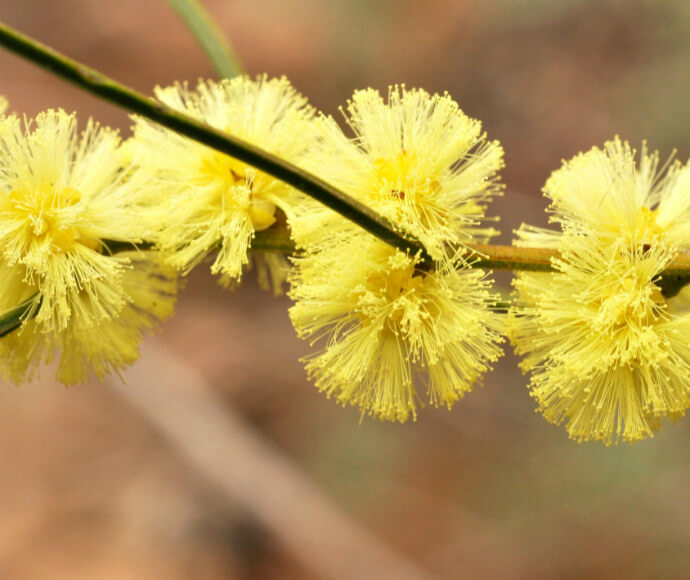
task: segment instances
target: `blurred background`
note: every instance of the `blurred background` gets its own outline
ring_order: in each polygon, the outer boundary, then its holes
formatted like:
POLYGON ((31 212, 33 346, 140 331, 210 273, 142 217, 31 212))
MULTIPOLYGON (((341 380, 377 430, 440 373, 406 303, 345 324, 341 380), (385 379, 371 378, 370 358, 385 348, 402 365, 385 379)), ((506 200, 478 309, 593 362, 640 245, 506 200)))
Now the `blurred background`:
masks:
MULTIPOLYGON (((176 313, 144 347, 143 361, 126 375, 128 383, 89 384, 67 389, 52 382, 50 368, 30 386, 0 388, 0 578, 15 579, 254 579, 350 578, 651 579, 690 578, 690 419, 671 425, 649 441, 615 448, 570 442, 564 429, 547 423, 537 415, 511 351, 485 381, 451 411, 423 409, 416 424, 390 425, 368 419, 325 398, 307 381, 299 359, 309 348, 295 337, 287 315, 288 300, 258 290, 250 273, 234 293, 219 288, 204 267, 191 274, 176 313)), ((618 134, 638 146, 644 140, 665 159, 674 152, 684 163, 690 154, 690 3, 679 0, 289 0, 205 0, 250 73, 285 74, 320 110, 335 114, 354 89, 402 82, 432 91, 447 91, 506 148, 505 194, 492 211, 502 216, 503 242, 522 221, 545 224, 540 187, 562 160, 618 134)), ((202 53, 164 0, 0 0, 0 20, 149 94, 154 85, 214 76, 202 53)), ((13 110, 30 116, 48 107, 61 107, 129 131, 128 116, 5 52, 0 52, 0 93, 7 96, 13 110)))

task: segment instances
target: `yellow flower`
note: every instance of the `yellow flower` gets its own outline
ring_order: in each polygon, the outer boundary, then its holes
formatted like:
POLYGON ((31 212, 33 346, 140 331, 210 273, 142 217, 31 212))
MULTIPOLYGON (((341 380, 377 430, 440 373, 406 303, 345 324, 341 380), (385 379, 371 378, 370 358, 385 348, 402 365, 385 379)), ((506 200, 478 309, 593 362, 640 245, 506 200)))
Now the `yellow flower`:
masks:
MULTIPOLYGON (((5 376, 16 383, 30 380, 39 364, 53 361, 56 353, 60 353, 56 377, 61 383, 70 384, 84 381, 92 372, 98 379, 128 366, 139 358, 139 345, 144 331, 151 330, 156 323, 172 315, 177 291, 177 275, 173 268, 165 264, 158 252, 145 251, 141 252, 121 252, 117 258, 127 264, 118 281, 126 297, 123 307, 111 317, 104 317, 87 294, 77 291, 70 297, 71 315, 69 324, 61 330, 47 332, 36 318, 26 320, 20 329, 0 339, 0 367, 5 376)), ((2 279, 2 309, 10 308, 33 296, 35 289, 23 282, 15 267, 7 270, 2 279), (13 293, 19 298, 14 300, 9 300, 13 293)), ((38 299, 35 304, 41 312, 42 307, 38 299)))
POLYGON ((500 190, 496 173, 502 165, 502 149, 497 142, 486 142, 479 123, 466 117, 449 96, 431 96, 424 91, 393 87, 386 104, 374 90, 357 91, 348 109, 355 140, 348 139, 331 118, 322 118, 317 125, 318 144, 312 148, 307 165, 324 179, 388 218, 395 226, 418 237, 439 263, 431 271, 417 259, 392 248, 313 201, 297 207, 293 236, 306 253, 294 261, 290 295, 296 302, 289 312, 299 335, 321 345, 321 350, 306 359, 307 370, 319 389, 343 404, 356 405, 364 412, 393 422, 415 418, 420 400, 418 391, 425 386, 431 405, 449 407, 465 394, 500 355, 502 319, 489 308, 496 301, 484 272, 467 268, 467 253, 457 246, 487 239, 497 232, 482 225, 485 203, 500 190))
POLYGON ((59 377, 67 383, 85 379, 90 365, 98 376, 133 362, 141 329, 149 327, 152 320, 169 315, 175 298, 174 279, 151 253, 110 255, 105 241, 136 244, 141 242, 142 227, 135 204, 142 187, 141 176, 118 163, 119 138, 115 132, 89 122, 81 135, 77 134, 76 117, 61 111, 46 111, 24 127, 15 115, 0 120, 0 268, 2 272, 0 310, 8 310, 33 297, 31 309, 21 328, 0 341, 4 374, 20 383, 37 363, 61 351, 59 377))
POLYGON ((551 221, 565 225, 572 222, 585 224, 595 230, 598 235, 614 240, 622 236, 649 241, 660 235, 670 243, 690 244, 690 201, 687 195, 690 178, 677 161, 669 164, 668 170, 662 174, 658 169, 659 157, 657 152, 649 153, 644 144, 637 164, 635 151, 626 143, 617 138, 605 143, 602 149, 596 147, 569 160, 547 180, 543 193, 552 201, 550 208, 551 221))
MULTIPOLYGON (((248 263, 247 253, 255 233, 271 227, 277 218, 276 210, 280 208, 290 219, 292 206, 303 196, 285 184, 238 161, 141 118, 135 118, 134 136, 127 145, 127 154, 141 163, 143 171, 149 172, 156 186, 149 202, 150 218, 156 230, 157 245, 169 256, 173 266, 187 273, 213 251, 218 251, 211 269, 226 284, 240 279, 243 265, 248 263)), ((156 96, 164 103, 292 162, 299 162, 309 145, 313 110, 285 78, 271 79, 263 76, 254 81, 244 76, 219 82, 201 81, 194 92, 179 84, 165 88, 156 88, 156 96)), ((280 284, 285 275, 285 261, 269 255, 261 265, 280 284)))
POLYGON ((322 350, 306 359, 307 370, 319 389, 336 398, 340 403, 358 406, 363 412, 391 421, 403 421, 416 416, 419 397, 415 385, 415 374, 425 373, 424 381, 431 405, 449 407, 471 389, 474 383, 501 354, 500 318, 488 309, 495 299, 483 272, 462 267, 465 263, 460 259, 447 261, 435 271, 423 271, 419 262, 368 234, 352 229, 338 244, 294 260, 296 266, 291 275, 291 296, 296 302, 289 312, 300 337, 326 343, 322 350))
POLYGON ((518 231, 519 245, 549 247, 560 250, 562 258, 554 262, 556 273, 521 273, 515 281, 518 303, 512 314, 512 337, 518 353, 526 356, 521 367, 532 374, 531 391, 545 417, 555 424, 565 423, 570 436, 578 441, 599 440, 608 444, 647 438, 660 428, 664 417, 676 418, 684 414, 690 403, 690 291, 684 290, 677 296, 664 295, 658 278, 680 249, 689 249, 690 168, 673 164, 662 177, 657 170, 657 155, 643 150, 638 164, 629 145, 617 139, 567 162, 548 179, 544 192, 552 199, 551 211, 564 230, 559 232, 525 226, 518 231))
MULTIPOLYGON (((432 96, 422 90, 396 86, 390 88, 387 102, 373 89, 356 91, 348 105, 346 119, 355 135, 354 140, 348 138, 332 118, 321 118, 316 125, 320 141, 313 149, 307 164, 314 172, 387 218, 400 228, 418 237, 434 258, 441 258, 451 246, 485 240, 497 234, 496 230, 482 225, 486 202, 501 192, 497 172, 503 167, 503 149, 497 141, 487 141, 480 122, 466 116, 448 94, 432 96)), ((294 235, 298 245, 321 245, 324 232, 332 233, 341 221, 331 212, 312 203, 305 205, 294 235)))

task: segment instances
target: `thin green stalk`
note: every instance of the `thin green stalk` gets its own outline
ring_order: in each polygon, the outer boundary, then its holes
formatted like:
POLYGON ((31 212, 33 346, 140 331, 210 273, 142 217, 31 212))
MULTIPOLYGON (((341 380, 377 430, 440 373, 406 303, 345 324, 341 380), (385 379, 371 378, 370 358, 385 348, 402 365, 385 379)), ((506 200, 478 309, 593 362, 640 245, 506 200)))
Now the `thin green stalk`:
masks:
POLYGON ((167 0, 171 7, 175 10, 192 34, 213 65, 220 78, 231 78, 243 73, 244 71, 230 44, 221 32, 200 0, 167 0))
POLYGON ((292 186, 317 200, 387 243, 412 254, 420 254, 426 265, 433 266, 433 261, 421 243, 412 236, 398 232, 391 222, 321 179, 276 156, 242 140, 225 133, 139 93, 90 68, 67 57, 16 31, 0 22, 0 45, 60 77, 105 100, 156 122, 165 127, 246 163, 292 186))
MULTIPOLYGON (((476 260, 472 263, 472 267, 499 270, 550 272, 554 271, 553 260, 561 256, 556 250, 510 246, 474 244, 468 246, 468 250, 475 253, 476 260)), ((656 283, 661 289, 663 295, 668 298, 675 296, 690 280, 690 253, 681 253, 676 256, 656 283)), ((251 246, 252 251, 290 253, 295 253, 295 247, 285 226, 281 226, 256 233, 251 246)), ((0 315, 0 338, 20 326, 22 319, 29 311, 32 298, 17 307, 0 315)), ((107 252, 115 254, 124 251, 151 249, 151 245, 146 243, 137 245, 104 240, 107 252)), ((505 303, 497 306, 503 308, 505 303)))
MULTIPOLYGON (((468 252, 473 254, 471 267, 492 270, 528 271, 537 272, 554 272, 553 260, 561 258, 561 254, 556 250, 550 249, 501 245, 475 244, 466 244, 468 252)), ((664 295, 668 297, 674 296, 673 289, 680 289, 690 281, 690 253, 679 253, 662 273, 662 278, 658 283, 662 288, 664 295)), ((295 247, 285 226, 278 228, 272 228, 256 233, 251 248, 252 250, 287 253, 295 253, 295 247)))
MULTIPOLYGON (((389 221, 319 178, 259 148, 218 130, 139 93, 17 32, 0 22, 0 45, 109 102, 143 116, 181 134, 246 163, 289 184, 314 198, 384 241, 404 251, 420 255, 428 267, 433 265, 432 260, 420 242, 412 237, 397 231, 389 221)), ((475 251, 478 258, 471 266, 484 268, 535 271, 553 271, 552 261, 559 253, 549 249, 490 245, 474 245, 469 248, 475 251)), ((690 281, 690 254, 678 254, 658 282, 665 296, 672 297, 690 281)), ((258 233, 253 242, 253 250, 289 252, 295 248, 286 230, 277 229, 258 233)), ((0 338, 19 327, 23 319, 31 310, 32 298, 13 309, 0 314, 0 338)), ((106 249, 113 253, 134 249, 132 245, 106 241, 106 249)), ((143 243, 138 249, 150 248, 150 244, 143 243)), ((172 3, 183 4, 182 0, 168 0, 172 3)))
MULTIPOLYGON (((0 339, 18 328, 21 324, 25 316, 30 312, 36 296, 34 295, 16 307, 0 314, 0 339)), ((39 308, 35 308, 36 314, 39 308)))

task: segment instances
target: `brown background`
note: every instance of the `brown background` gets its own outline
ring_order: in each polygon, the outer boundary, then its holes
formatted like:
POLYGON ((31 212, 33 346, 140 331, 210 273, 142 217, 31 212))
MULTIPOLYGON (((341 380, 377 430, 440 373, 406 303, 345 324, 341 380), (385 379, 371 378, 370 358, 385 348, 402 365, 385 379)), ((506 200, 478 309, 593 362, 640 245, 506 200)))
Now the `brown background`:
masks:
MULTIPOLYGON (((152 341, 167 346, 178 362, 198 371, 246 433, 230 443, 238 449, 259 434, 262 452, 280 460, 273 479, 257 483, 259 508, 242 494, 225 492, 155 427, 155 408, 141 414, 112 385, 92 384, 66 389, 45 378, 20 389, 5 384, 0 392, 0 579, 323 578, 310 558, 325 558, 343 578, 356 577, 336 546, 324 546, 299 555, 284 538, 306 521, 317 529, 332 530, 346 517, 368 543, 373 536, 401 561, 408 559, 433 577, 523 579, 657 579, 690 577, 690 419, 666 428, 651 441, 614 448, 570 442, 562 428, 549 425, 536 414, 514 359, 508 355, 477 389, 450 411, 424 409, 418 422, 401 426, 377 423, 322 397, 307 381, 298 359, 308 347, 296 339, 287 315, 288 299, 274 299, 256 289, 250 273, 241 290, 222 291, 202 268, 190 277, 177 312, 152 341), (331 512, 292 502, 301 517, 271 525, 256 514, 273 510, 270 488, 282 490, 281 470, 320 491, 331 512)), ((690 155, 690 3, 682 1, 491 0, 290 0, 208 0, 207 4, 251 73, 284 74, 321 109, 334 115, 355 88, 400 82, 434 91, 448 90, 506 148, 508 194, 492 210, 501 214, 505 241, 520 222, 545 223, 540 188, 559 161, 617 134, 637 145, 644 139, 665 158, 675 149, 682 162, 690 155)), ((0 0, 1 20, 147 93, 155 84, 213 76, 213 71, 164 0, 0 0)), ((128 117, 5 52, 0 52, 0 89, 15 110, 30 116, 48 107, 62 107, 128 131, 128 117)), ((230 471, 244 473, 247 463, 234 465, 228 442, 206 441, 230 471)), ((167 362, 157 350, 144 362, 152 385, 167 362)), ((377 577, 391 577, 382 563, 377 577)), ((127 389, 147 388, 132 379, 127 389)))

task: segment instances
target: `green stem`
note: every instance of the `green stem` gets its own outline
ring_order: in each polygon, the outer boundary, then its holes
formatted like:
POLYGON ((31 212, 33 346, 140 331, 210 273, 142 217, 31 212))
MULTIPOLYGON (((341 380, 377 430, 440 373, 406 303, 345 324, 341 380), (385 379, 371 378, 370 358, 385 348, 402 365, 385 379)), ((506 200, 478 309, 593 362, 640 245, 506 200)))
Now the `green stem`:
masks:
MULTIPOLYGON (((549 249, 494 245, 473 244, 468 246, 469 250, 474 252, 478 259, 471 263, 471 267, 498 270, 549 272, 554 271, 553 260, 560 257, 560 253, 549 249)), ((671 298, 677 295, 684 286, 690 282, 690 254, 684 253, 677 255, 657 282, 665 298, 671 298)), ((286 228, 281 226, 256 233, 250 248, 254 251, 288 253, 295 253, 295 247, 286 228)), ((0 315, 0 338, 19 327, 28 312, 35 297, 32 297, 15 308, 0 315)), ((134 244, 103 240, 108 252, 114 254, 125 251, 140 250, 152 249, 152 243, 134 244)), ((496 304, 497 308, 506 309, 508 301, 504 297, 501 304, 496 304)))
MULTIPOLYGON (((561 257, 560 252, 551 249, 500 245, 477 244, 466 244, 468 251, 474 254, 470 267, 494 270, 529 271, 536 272, 554 272, 553 260, 561 257)), ((671 298, 686 284, 690 281, 690 253, 679 253, 662 273, 659 284, 664 290, 664 295, 671 298)), ((251 250, 287 253, 295 253, 295 247, 286 228, 283 226, 270 228, 261 232, 257 232, 251 246, 251 250)))
POLYGON ((35 294, 16 307, 1 314, 0 315, 0 339, 18 328, 21 324, 23 320, 33 307, 35 307, 35 313, 38 313, 38 307, 34 305, 36 296, 35 294))
MULTIPOLYGON (((384 241, 404 251, 420 255, 427 265, 433 265, 432 260, 420 242, 409 235, 398 232, 392 223, 319 178, 259 148, 218 130, 135 91, 17 32, 0 22, 0 45, 109 102, 141 115, 174 131, 247 163, 309 195, 384 241)), ((553 271, 552 261, 559 253, 549 249, 490 245, 469 246, 479 256, 471 267, 532 271, 553 271)), ((658 283, 666 297, 672 297, 690 281, 690 253, 678 255, 664 272, 658 283)), ((286 230, 278 229, 257 233, 252 245, 254 250, 286 252, 294 251, 294 246, 286 230)), ((0 338, 21 325, 23 319, 31 310, 34 296, 15 308, 0 314, 0 338)), ((104 240, 108 251, 113 253, 134 249, 133 245, 104 240)), ((168 0, 180 11, 183 3, 192 11, 193 0, 168 0)), ((192 29, 199 39, 203 28, 192 29)), ((141 244, 138 249, 149 249, 151 244, 141 244)), ((228 71, 222 72, 223 76, 231 76, 228 71)))
POLYGON ((188 28, 213 65, 220 78, 231 78, 243 73, 243 69, 232 48, 221 32, 200 0, 168 0, 168 2, 188 28))
POLYGON ((434 263, 421 243, 412 236, 398 232, 392 223, 372 210, 321 179, 276 156, 242 140, 225 133, 139 93, 82 64, 72 60, 61 54, 16 31, 0 22, 0 45, 60 77, 105 100, 156 122, 165 127, 246 163, 290 185, 312 197, 382 240, 405 252, 421 255, 423 261, 429 265, 434 263))
MULTIPOLYGON (((482 244, 466 244, 467 249, 474 254, 470 267, 497 270, 528 271, 553 271, 551 259, 561 256, 557 251, 548 249, 482 244)), ((295 253, 296 249, 285 226, 278 226, 256 233, 251 246, 251 250, 287 253, 295 253)), ((688 273, 690 273, 690 259, 688 265, 688 273)), ((672 268, 676 262, 671 263, 672 268)))
POLYGON ((532 271, 553 271, 552 259, 560 256, 558 252, 551 249, 480 244, 471 244, 467 246, 478 254, 478 259, 471 265, 473 267, 497 270, 532 271))

